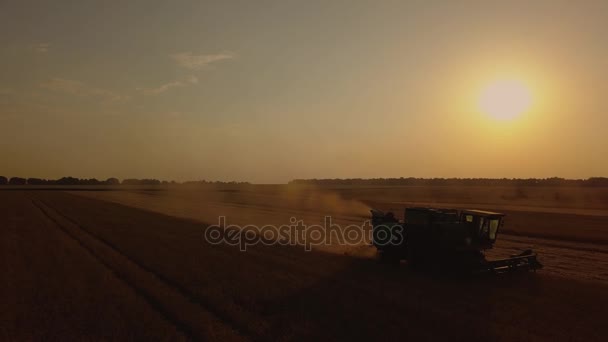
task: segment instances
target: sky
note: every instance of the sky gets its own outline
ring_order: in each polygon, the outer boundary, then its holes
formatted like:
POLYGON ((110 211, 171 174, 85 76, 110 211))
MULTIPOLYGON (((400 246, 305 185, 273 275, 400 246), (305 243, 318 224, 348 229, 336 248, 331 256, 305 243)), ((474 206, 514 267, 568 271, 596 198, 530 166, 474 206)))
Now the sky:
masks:
POLYGON ((608 175, 608 1, 246 1, 55 1, 1 0, 0 11, 0 175, 47 178, 70 176, 82 178, 153 178, 171 180, 233 180, 279 184, 297 178, 448 177, 548 177, 583 178, 608 175), (514 118, 505 121, 479 108, 481 94, 499 80, 514 80, 528 91, 532 103, 514 118))

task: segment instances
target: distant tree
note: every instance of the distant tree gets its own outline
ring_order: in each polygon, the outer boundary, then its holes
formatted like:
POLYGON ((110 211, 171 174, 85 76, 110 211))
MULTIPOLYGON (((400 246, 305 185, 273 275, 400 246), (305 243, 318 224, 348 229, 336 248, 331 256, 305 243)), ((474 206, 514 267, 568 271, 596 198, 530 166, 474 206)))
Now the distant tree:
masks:
POLYGON ((115 178, 108 178, 105 182, 106 185, 119 185, 120 183, 119 179, 115 178))
POLYGON ((593 186, 608 186, 608 178, 602 177, 592 177, 587 180, 586 181, 586 185, 593 186))
POLYGON ((541 186, 608 186, 608 178, 596 177, 585 180, 579 179, 567 179, 556 177, 541 179, 529 178, 531 179, 510 179, 504 178, 500 179, 468 178, 402 178, 384 178, 362 179, 296 179, 289 182, 289 184, 301 185, 303 184, 326 185, 373 185, 396 186, 398 185, 407 186, 415 185, 420 186, 511 186, 518 187, 541 186))
POLYGON ((12 177, 9 181, 8 185, 26 185, 27 181, 25 178, 16 177, 12 177))
POLYGON ((81 185, 99 185, 103 183, 94 178, 90 178, 92 179, 83 179, 79 180, 78 184, 81 185))
POLYGON ((159 185, 162 183, 158 180, 154 179, 126 179, 122 181, 123 186, 124 185, 159 185))
POLYGON ((55 182, 55 184, 60 185, 78 185, 80 184, 80 180, 76 178, 70 177, 63 177, 55 182))
POLYGON ((8 179, 6 177, 0 176, 0 185, 7 185, 8 183, 8 179))
POLYGON ((30 185, 45 185, 49 183, 50 182, 44 179, 32 178, 28 178, 27 180, 27 184, 30 185))

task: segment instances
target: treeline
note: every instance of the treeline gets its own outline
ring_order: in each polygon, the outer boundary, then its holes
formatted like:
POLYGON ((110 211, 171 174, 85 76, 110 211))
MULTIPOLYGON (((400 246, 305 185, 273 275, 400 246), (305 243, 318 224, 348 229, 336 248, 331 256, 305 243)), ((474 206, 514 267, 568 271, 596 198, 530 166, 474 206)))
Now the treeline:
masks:
POLYGON ((241 182, 231 181, 227 182, 219 181, 208 181, 204 180, 196 181, 187 181, 183 182, 169 181, 164 181, 166 180, 161 181, 156 179, 126 179, 121 182, 122 185, 212 185, 214 184, 219 185, 223 184, 236 185, 251 184, 248 182, 241 182))
POLYGON ((115 178, 110 178, 106 180, 102 181, 95 179, 80 179, 72 177, 65 177, 58 179, 54 180, 35 178, 28 178, 14 177, 7 179, 6 177, 0 176, 0 185, 119 185, 120 181, 115 178))
POLYGON ((594 187, 599 186, 608 186, 608 178, 602 177, 594 177, 586 179, 567 179, 555 177, 538 179, 536 178, 524 179, 510 178, 501 178, 499 179, 493 178, 411 178, 381 178, 363 179, 359 178, 341 179, 296 179, 289 182, 289 184, 302 185, 319 185, 323 186, 340 185, 344 186, 359 185, 398 186, 590 186, 594 187))
POLYGON ((178 184, 185 185, 207 185, 218 184, 239 185, 247 185, 251 184, 250 182, 236 181, 222 182, 224 181, 212 181, 201 180, 197 181, 186 181, 178 184))
POLYGON ((68 185, 107 185, 111 186, 124 185, 199 185, 222 184, 232 184, 236 185, 243 184, 250 184, 246 182, 231 182, 209 181, 189 181, 180 183, 175 181, 163 181, 155 179, 125 179, 121 181, 116 178, 109 178, 101 181, 93 178, 89 179, 80 179, 72 177, 65 177, 54 180, 34 178, 28 178, 14 177, 10 178, 0 176, 0 185, 68 185))

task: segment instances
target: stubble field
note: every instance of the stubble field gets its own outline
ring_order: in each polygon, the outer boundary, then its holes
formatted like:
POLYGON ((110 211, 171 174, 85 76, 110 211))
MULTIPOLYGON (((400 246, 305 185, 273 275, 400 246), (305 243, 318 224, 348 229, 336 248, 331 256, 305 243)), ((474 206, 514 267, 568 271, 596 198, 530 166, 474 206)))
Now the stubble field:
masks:
POLYGON ((493 189, 494 193, 475 189, 403 189, 345 188, 323 189, 282 186, 249 186, 232 188, 182 189, 134 189, 127 191, 0 191, 0 236, 3 272, 0 283, 0 340, 88 338, 92 339, 208 339, 212 340, 397 339, 410 338, 427 340, 434 338, 500 340, 604 340, 608 334, 604 321, 608 314, 608 253, 606 233, 608 218, 605 193, 592 189, 594 193, 547 189, 493 189), (340 225, 364 222, 369 207, 400 209, 414 202, 505 211, 509 219, 491 256, 502 256, 520 248, 535 247, 546 268, 536 273, 492 277, 460 278, 412 272, 405 264, 393 268, 376 262, 373 249, 365 244, 353 246, 318 246, 308 253, 300 246, 256 245, 243 252, 232 246, 208 244, 203 237, 206 227, 222 215, 235 224, 286 224, 291 217, 318 224, 328 214, 340 225))

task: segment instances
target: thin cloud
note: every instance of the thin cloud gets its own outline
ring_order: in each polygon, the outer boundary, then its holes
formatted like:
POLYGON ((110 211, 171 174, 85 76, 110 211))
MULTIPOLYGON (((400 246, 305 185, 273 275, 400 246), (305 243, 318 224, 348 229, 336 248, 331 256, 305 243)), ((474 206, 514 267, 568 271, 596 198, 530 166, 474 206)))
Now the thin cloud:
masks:
POLYGON ((57 92, 60 92, 82 97, 95 97, 100 98, 106 102, 118 102, 127 100, 131 97, 118 94, 119 93, 96 87, 90 86, 80 81, 60 78, 52 78, 50 81, 41 83, 40 87, 57 92))
POLYGON ((40 84, 40 87, 55 91, 67 93, 75 95, 84 95, 86 87, 83 82, 72 80, 60 78, 53 78, 49 81, 40 84))
POLYGON ((30 46, 30 49, 38 53, 46 53, 50 50, 51 44, 49 43, 39 43, 30 46))
POLYGON ((224 60, 227 60, 235 58, 235 55, 229 52, 224 52, 216 54, 196 55, 190 52, 183 52, 174 54, 170 55, 170 56, 179 66, 190 69, 197 70, 202 69, 210 65, 210 64, 224 60))
POLYGON ((152 88, 137 88, 137 90, 141 91, 149 95, 156 95, 164 92, 172 88, 182 87, 199 83, 198 82, 198 77, 190 75, 186 79, 173 81, 166 83, 158 87, 152 88))

